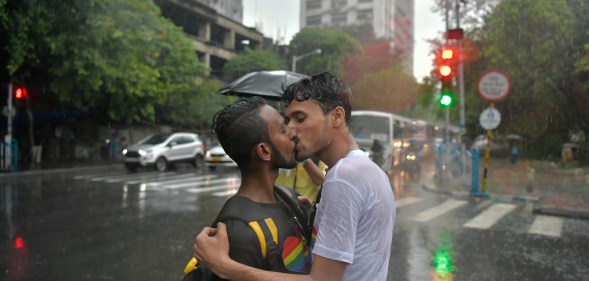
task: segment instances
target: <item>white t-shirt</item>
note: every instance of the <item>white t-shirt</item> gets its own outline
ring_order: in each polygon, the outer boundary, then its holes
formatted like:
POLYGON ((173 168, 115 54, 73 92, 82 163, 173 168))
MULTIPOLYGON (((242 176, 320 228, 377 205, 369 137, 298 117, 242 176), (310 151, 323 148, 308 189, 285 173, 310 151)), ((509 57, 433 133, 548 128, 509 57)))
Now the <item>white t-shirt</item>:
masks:
POLYGON ((315 223, 317 234, 312 253, 327 258, 348 263, 342 280, 354 280, 385 281, 387 276, 396 212, 394 196, 388 177, 377 165, 373 163, 365 153, 360 150, 353 150, 346 157, 340 160, 328 171, 323 187, 321 200, 316 214, 315 223))

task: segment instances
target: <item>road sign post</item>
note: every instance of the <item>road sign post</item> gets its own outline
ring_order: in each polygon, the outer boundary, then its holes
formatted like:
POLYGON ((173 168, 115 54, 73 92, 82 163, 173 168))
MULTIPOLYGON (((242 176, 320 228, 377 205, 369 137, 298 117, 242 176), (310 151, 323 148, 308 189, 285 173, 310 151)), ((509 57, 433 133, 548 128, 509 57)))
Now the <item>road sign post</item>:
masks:
POLYGON ((490 157, 490 146, 492 138, 492 130, 498 127, 501 121, 501 116, 498 110, 494 109, 494 103, 503 100, 508 97, 511 90, 511 81, 508 75, 504 72, 500 70, 492 70, 482 74, 477 83, 477 91, 482 99, 490 102, 489 107, 482 112, 479 119, 480 124, 486 131, 487 140, 486 145, 484 163, 484 171, 482 185, 482 193, 486 192, 487 175, 490 157))

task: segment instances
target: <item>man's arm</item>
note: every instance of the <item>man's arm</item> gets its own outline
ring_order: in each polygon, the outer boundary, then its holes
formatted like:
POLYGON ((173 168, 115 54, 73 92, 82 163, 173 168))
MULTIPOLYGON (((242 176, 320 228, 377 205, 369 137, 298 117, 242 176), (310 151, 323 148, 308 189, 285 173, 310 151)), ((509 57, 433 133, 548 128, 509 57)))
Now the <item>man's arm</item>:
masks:
POLYGON ((322 185, 325 179, 325 176, 322 170, 313 162, 311 158, 309 158, 304 161, 303 166, 308 175, 311 180, 315 185, 322 185))
POLYGON ((266 271, 244 265, 232 260, 228 255, 229 249, 229 243, 227 239, 227 232, 226 227, 223 223, 219 223, 217 228, 204 228, 196 238, 194 248, 194 256, 220 277, 226 279, 237 281, 337 281, 341 280, 348 264, 314 255, 313 258, 313 263, 311 275, 301 275, 281 273, 266 271))

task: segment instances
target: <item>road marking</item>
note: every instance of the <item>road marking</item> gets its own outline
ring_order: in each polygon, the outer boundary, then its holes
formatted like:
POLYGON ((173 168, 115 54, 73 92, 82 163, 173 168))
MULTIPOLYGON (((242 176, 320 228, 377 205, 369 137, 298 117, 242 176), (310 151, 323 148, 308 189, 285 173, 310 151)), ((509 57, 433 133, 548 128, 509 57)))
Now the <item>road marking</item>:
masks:
MULTIPOLYGON (((121 181, 134 180, 141 179, 146 180, 156 178, 163 178, 177 174, 176 172, 171 172, 161 173, 158 172, 154 173, 147 173, 135 174, 131 174, 124 176, 111 177, 104 180, 105 182, 110 183, 123 182, 121 181)), ((98 181, 100 180, 96 180, 92 179, 91 181, 98 181)))
POLYGON ((152 182, 146 184, 146 186, 151 186, 149 187, 178 183, 194 183, 195 181, 208 180, 213 179, 217 177, 216 175, 208 175, 206 176, 198 176, 188 177, 177 179, 160 181, 152 182))
POLYGON ((406 197, 408 198, 403 198, 395 201, 395 204, 397 208, 413 204, 422 200, 423 200, 422 198, 410 197, 406 197))
POLYGON ((112 174, 108 173, 101 172, 103 173, 97 173, 82 175, 74 176, 73 179, 77 179, 77 180, 93 178, 93 177, 100 176, 110 175, 113 176, 127 174, 127 172, 119 172, 112 174))
POLYGON ((449 199, 443 203, 435 207, 429 209, 425 211, 419 213, 410 218, 412 220, 422 222, 426 222, 432 219, 442 215, 454 209, 466 204, 466 201, 449 199))
POLYGON ((528 232, 530 234, 544 235, 545 236, 560 237, 561 235, 562 226, 564 221, 563 219, 559 217, 541 215, 537 215, 528 232))
POLYGON ((181 188, 192 187, 207 186, 219 183, 225 182, 225 186, 238 188, 240 180, 237 178, 222 178, 224 179, 208 180, 207 180, 199 182, 191 182, 175 184, 161 186, 167 189, 177 189, 181 188))
POLYGON ((228 196, 235 195, 238 190, 239 189, 233 189, 231 190, 219 192, 215 192, 211 194, 214 196, 219 197, 224 197, 228 196))
POLYGON ((487 229, 489 228, 503 217, 515 209, 518 205, 512 204, 498 203, 493 205, 471 220, 463 225, 463 226, 468 228, 487 229))
MULTIPOLYGON (((235 193, 236 191, 236 187, 225 185, 216 185, 212 186, 203 188, 191 188, 186 190, 186 192, 189 192, 194 194, 198 194, 202 193, 209 192, 226 189, 230 189, 227 191, 233 191, 235 188, 235 193)), ((237 186, 239 186, 240 182, 237 182, 237 186)))
POLYGON ((151 184, 158 184, 162 182, 172 181, 185 180, 186 178, 190 178, 195 179, 206 177, 207 176, 197 176, 196 174, 190 173, 186 173, 184 174, 180 174, 171 176, 167 176, 161 179, 148 179, 151 181, 147 182, 144 179, 130 180, 125 181, 125 184, 136 184, 140 183, 151 184))

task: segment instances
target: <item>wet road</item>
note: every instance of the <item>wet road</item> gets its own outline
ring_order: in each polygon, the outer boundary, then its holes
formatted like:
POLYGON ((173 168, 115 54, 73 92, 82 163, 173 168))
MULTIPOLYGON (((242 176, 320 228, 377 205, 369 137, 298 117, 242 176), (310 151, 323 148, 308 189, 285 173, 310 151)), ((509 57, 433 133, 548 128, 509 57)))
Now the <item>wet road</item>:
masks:
MULTIPOLYGON (((239 185, 239 176, 236 169, 227 169, 212 173, 193 169, 188 166, 166 173, 156 173, 147 170, 129 174, 119 164, 107 167, 65 170, 49 173, 0 176, 0 280, 180 280, 185 263, 190 258, 194 235, 203 227, 211 223, 225 200, 234 193, 239 185)), ((589 280, 589 221, 565 218, 540 216, 532 213, 532 206, 525 203, 505 203, 465 198, 453 198, 421 189, 417 181, 405 180, 403 175, 394 175, 392 179, 397 199, 397 221, 394 231, 393 247, 388 280, 589 280)))

